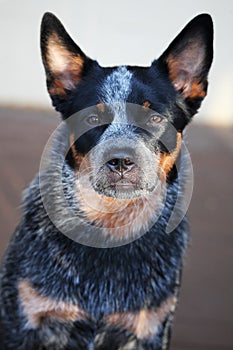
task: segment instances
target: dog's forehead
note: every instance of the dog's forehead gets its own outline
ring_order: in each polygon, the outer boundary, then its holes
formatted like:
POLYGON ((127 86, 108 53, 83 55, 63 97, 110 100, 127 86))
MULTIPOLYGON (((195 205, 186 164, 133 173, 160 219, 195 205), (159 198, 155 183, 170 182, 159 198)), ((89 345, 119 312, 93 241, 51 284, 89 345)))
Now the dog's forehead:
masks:
POLYGON ((104 71, 106 75, 101 81, 101 85, 97 87, 97 97, 98 101, 108 106, 113 111, 114 121, 120 121, 120 118, 126 118, 126 104, 129 103, 149 108, 159 113, 163 113, 167 109, 169 103, 170 103, 174 100, 174 91, 172 97, 171 88, 163 79, 155 67, 125 66, 115 67, 109 73, 108 69, 104 71), (168 98, 170 102, 168 102, 168 98))
POLYGON ((104 104, 108 105, 111 110, 113 114, 113 122, 127 122, 126 111, 126 102, 128 97, 132 90, 132 78, 133 74, 124 66, 120 66, 112 71, 109 75, 106 76, 100 89, 100 99, 104 104))
POLYGON ((112 72, 105 78, 101 87, 100 92, 101 98, 103 103, 111 105, 112 104, 114 104, 118 102, 125 102, 127 99, 129 95, 132 90, 132 78, 133 74, 124 66, 121 66, 117 68, 112 72))

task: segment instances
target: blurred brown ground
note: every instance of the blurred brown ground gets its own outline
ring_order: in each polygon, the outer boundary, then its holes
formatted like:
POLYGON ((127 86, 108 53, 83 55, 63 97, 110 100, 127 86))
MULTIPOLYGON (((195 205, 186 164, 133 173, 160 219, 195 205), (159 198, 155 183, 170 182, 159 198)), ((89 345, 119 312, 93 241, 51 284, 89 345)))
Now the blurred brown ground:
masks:
MULTIPOLYGON (((193 125, 188 130, 188 148, 191 153, 194 169, 194 190, 189 212, 192 234, 191 242, 186 259, 179 307, 176 315, 171 350, 233 350, 233 213, 232 209, 233 191, 233 129, 231 129, 193 125)), ((47 140, 54 128, 59 123, 59 119, 54 112, 18 110, 0 108, 0 221, 1 235, 0 258, 2 256, 8 241, 20 217, 20 211, 21 193, 38 170, 41 155, 47 140)))

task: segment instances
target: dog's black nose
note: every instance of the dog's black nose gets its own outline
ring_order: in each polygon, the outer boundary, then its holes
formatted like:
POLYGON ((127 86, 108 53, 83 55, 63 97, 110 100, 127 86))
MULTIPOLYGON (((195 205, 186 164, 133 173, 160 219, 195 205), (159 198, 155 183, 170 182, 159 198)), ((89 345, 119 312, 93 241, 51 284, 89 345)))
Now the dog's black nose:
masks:
POLYGON ((113 158, 106 163, 109 168, 110 169, 115 172, 120 173, 121 175, 125 174, 125 173, 130 171, 135 165, 135 164, 131 158, 127 157, 123 158, 113 158))

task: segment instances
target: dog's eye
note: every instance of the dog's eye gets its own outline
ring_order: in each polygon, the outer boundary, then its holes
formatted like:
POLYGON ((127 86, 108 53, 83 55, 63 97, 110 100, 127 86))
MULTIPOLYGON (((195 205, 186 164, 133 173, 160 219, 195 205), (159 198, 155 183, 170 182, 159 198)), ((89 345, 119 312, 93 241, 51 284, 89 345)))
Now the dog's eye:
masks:
POLYGON ((86 119, 87 123, 91 125, 98 125, 100 123, 100 119, 98 115, 94 114, 89 115, 86 119))
POLYGON ((150 117, 148 121, 149 124, 157 124, 161 122, 163 118, 159 115, 154 115, 150 116, 150 117))

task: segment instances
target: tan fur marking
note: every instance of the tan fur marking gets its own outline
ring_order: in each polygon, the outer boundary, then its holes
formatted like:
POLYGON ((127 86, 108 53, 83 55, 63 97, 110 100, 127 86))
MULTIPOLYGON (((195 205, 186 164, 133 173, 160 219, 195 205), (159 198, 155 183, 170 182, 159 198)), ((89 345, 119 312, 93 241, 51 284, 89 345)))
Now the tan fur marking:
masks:
POLYGON ((203 85, 196 80, 195 80, 191 86, 191 91, 190 91, 188 96, 186 96, 192 99, 193 98, 198 98, 196 97, 204 98, 206 95, 206 91, 203 90, 203 85))
POLYGON ((51 317, 56 319, 60 321, 71 322, 84 319, 88 317, 87 313, 83 310, 78 307, 78 306, 60 301, 54 300, 54 299, 42 296, 33 288, 27 280, 21 279, 18 285, 19 298, 25 315, 28 321, 27 323, 28 327, 32 328, 36 328, 39 326, 42 319, 51 317))
POLYGON ((169 314, 174 311, 177 301, 176 297, 171 297, 164 302, 158 309, 152 310, 143 309, 138 312, 134 312, 118 313, 109 315, 104 318, 104 321, 112 325, 116 325, 123 328, 127 329, 134 333, 139 339, 144 339, 149 338, 155 336, 158 331, 159 327, 164 321, 169 314))
POLYGON ((105 105, 101 102, 97 104, 97 108, 98 108, 100 112, 104 113, 105 109, 105 105))
POLYGON ((151 104, 149 101, 145 101, 143 104, 143 107, 146 108, 150 108, 151 104))
POLYGON ((65 92, 63 83, 58 79, 55 78, 53 81, 53 83, 52 87, 50 87, 48 91, 49 91, 49 94, 54 95, 63 95, 67 94, 65 92))
POLYGON ((53 95, 66 95, 65 89, 70 90, 74 88, 81 78, 82 68, 83 70, 84 59, 80 55, 76 55, 68 50, 64 45, 60 39, 57 34, 53 33, 49 38, 47 43, 48 47, 46 55, 46 59, 48 67, 53 76, 52 85, 49 89, 49 93, 53 95))
POLYGON ((178 90, 182 90, 182 93, 183 97, 188 98, 196 98, 198 97, 203 98, 206 96, 206 92, 203 89, 203 85, 196 80, 190 81, 191 82, 186 82, 184 76, 184 80, 178 78, 180 73, 182 76, 182 68, 185 72, 185 67, 182 67, 181 65, 179 61, 171 55, 169 55, 167 59, 167 61, 169 68, 169 76, 175 87, 177 91, 178 90))
POLYGON ((178 156, 181 149, 182 143, 182 136, 180 132, 178 132, 177 135, 177 142, 175 150, 171 153, 167 153, 163 154, 162 155, 160 159, 160 167, 162 176, 163 176, 162 172, 167 176, 172 168, 178 156))
POLYGON ((129 237, 133 237, 142 229, 147 229, 151 222, 154 221, 156 209, 160 208, 164 192, 164 188, 159 186, 153 192, 146 196, 130 199, 122 199, 109 197, 98 194, 87 180, 86 184, 82 181, 77 180, 78 198, 80 204, 80 208, 85 214, 87 218, 90 222, 95 222, 96 225, 103 228, 102 232, 109 238, 116 239, 114 238, 120 239, 129 237))
POLYGON ((75 142, 74 134, 71 134, 70 137, 70 145, 71 149, 75 162, 75 166, 78 167, 79 167, 79 166, 82 162, 84 158, 81 154, 78 153, 75 147, 74 141, 75 142))
POLYGON ((180 63, 171 55, 169 55, 167 59, 167 63, 169 68, 169 76, 171 80, 171 81, 175 81, 177 78, 179 74, 180 70, 180 63))

